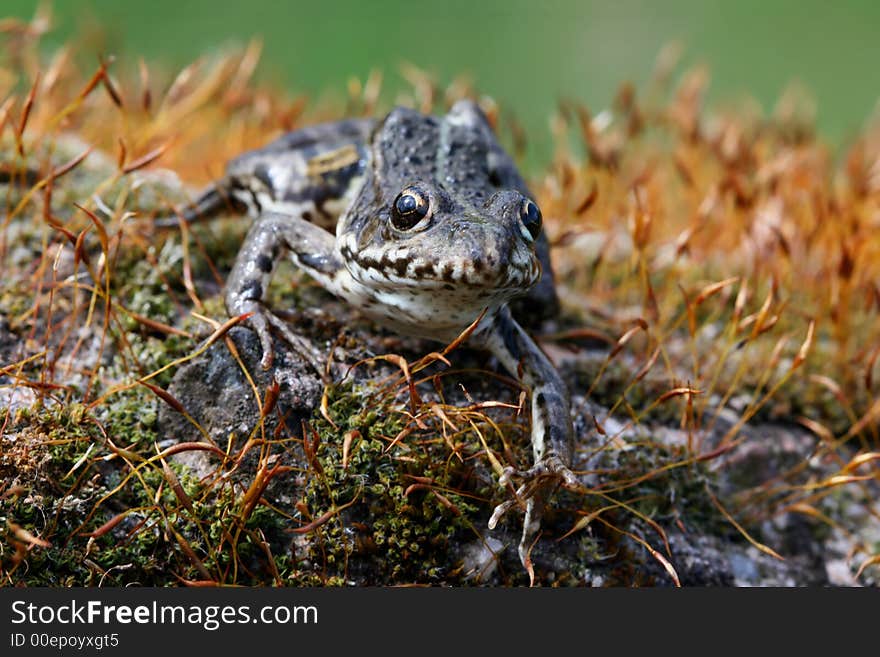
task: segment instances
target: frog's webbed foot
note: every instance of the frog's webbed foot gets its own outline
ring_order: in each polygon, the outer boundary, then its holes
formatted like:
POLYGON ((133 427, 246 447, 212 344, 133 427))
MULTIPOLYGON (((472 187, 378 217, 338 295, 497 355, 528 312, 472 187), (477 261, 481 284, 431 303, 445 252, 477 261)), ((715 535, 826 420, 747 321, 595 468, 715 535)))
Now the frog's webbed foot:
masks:
POLYGON ((527 470, 523 471, 510 467, 505 468, 500 479, 500 484, 504 485, 515 480, 522 480, 524 484, 539 485, 545 480, 551 480, 560 481, 569 486, 577 486, 579 482, 577 478, 559 456, 554 454, 545 457, 539 462, 527 470))
POLYGON ((578 480, 565 463, 557 455, 549 455, 526 471, 517 470, 511 467, 505 468, 498 483, 505 485, 520 482, 513 499, 508 500, 496 506, 488 523, 489 529, 494 529, 501 518, 513 507, 525 502, 525 514, 521 539, 517 549, 522 563, 528 570, 529 552, 540 530, 541 521, 546 502, 559 485, 574 487, 579 484, 578 480))
POLYGON ((286 322, 268 309, 260 302, 253 301, 244 305, 242 314, 250 313, 247 323, 255 332, 260 342, 262 353, 260 364, 264 370, 270 369, 274 361, 275 350, 271 333, 273 329, 324 379, 325 372, 321 364, 320 355, 312 343, 307 339, 295 333, 286 322))

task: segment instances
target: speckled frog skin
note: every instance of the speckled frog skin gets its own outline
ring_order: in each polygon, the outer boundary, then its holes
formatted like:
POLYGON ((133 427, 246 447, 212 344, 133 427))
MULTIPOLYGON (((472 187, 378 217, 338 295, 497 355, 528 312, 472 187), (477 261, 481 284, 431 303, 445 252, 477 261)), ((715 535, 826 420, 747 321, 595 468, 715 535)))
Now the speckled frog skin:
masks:
MULTIPOLYGON (((351 120, 305 128, 288 134, 261 149, 245 153, 228 164, 225 177, 201 195, 183 217, 188 220, 215 214, 231 204, 256 218, 242 246, 226 286, 225 303, 231 316, 253 313, 248 321, 261 340, 264 368, 272 367, 271 329, 276 330, 320 371, 318 355, 310 344, 264 306, 264 297, 275 265, 285 253, 322 286, 377 321, 399 333, 449 342, 485 313, 468 342, 488 350, 530 390, 534 466, 525 472, 506 471, 503 479, 520 482, 517 497, 527 503, 520 553, 523 563, 538 528, 546 496, 561 480, 576 483, 569 470, 574 445, 568 393, 555 368, 513 317, 507 303, 519 296, 517 316, 531 323, 557 308, 546 239, 541 230, 541 216, 514 164, 496 140, 484 115, 472 101, 460 101, 443 117, 428 116, 398 107, 381 120, 351 120)), ((498 506, 490 521, 491 528, 516 499, 498 506)))

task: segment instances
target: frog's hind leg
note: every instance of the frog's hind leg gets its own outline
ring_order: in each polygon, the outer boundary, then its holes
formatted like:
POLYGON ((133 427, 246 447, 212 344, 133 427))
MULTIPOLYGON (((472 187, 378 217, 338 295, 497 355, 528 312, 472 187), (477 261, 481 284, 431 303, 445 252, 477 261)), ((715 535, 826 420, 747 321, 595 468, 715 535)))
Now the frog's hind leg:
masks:
POLYGON ((335 250, 335 238, 329 232, 296 216, 270 212, 262 215, 257 219, 246 236, 226 285, 225 299, 227 310, 232 317, 250 313, 248 322, 259 338, 263 353, 261 366, 267 370, 273 362, 273 346, 270 330, 275 329, 320 375, 325 376, 318 353, 309 341, 293 332, 289 325, 275 315, 266 307, 264 300, 275 265, 285 250, 290 252, 298 266, 331 289, 333 278, 342 267, 335 250))
POLYGON ((182 221, 189 223, 207 220, 217 216, 225 210, 238 214, 243 213, 249 209, 248 205, 233 194, 235 187, 232 181, 228 178, 224 178, 215 182, 201 192, 192 203, 188 204, 183 210, 171 215, 157 218, 152 221, 152 227, 159 229, 171 229, 179 227, 182 221))

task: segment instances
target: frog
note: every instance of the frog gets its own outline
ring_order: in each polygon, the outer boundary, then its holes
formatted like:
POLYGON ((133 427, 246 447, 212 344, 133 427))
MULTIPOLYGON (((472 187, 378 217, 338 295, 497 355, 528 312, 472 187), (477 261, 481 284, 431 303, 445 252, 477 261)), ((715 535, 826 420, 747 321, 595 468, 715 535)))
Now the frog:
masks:
POLYGON ((459 100, 441 117, 397 106, 381 118, 355 118, 303 127, 285 134, 265 146, 239 155, 228 163, 223 176, 198 195, 190 205, 154 223, 166 228, 211 217, 230 209, 250 215, 253 219, 225 285, 225 305, 230 316, 245 316, 260 340, 263 369, 272 367, 274 330, 321 373, 319 352, 266 305, 266 292, 277 262, 286 255, 321 286, 379 324, 399 334, 449 343, 466 333, 469 346, 487 350, 530 394, 532 465, 525 469, 504 468, 498 482, 516 493, 495 508, 487 524, 491 531, 512 506, 526 504, 518 552, 521 562, 528 567, 530 547, 537 538, 545 505, 558 485, 578 486, 571 468, 574 445, 569 393, 558 371, 525 329, 554 314, 559 304, 541 212, 512 159, 499 142, 486 115, 474 100, 459 100))

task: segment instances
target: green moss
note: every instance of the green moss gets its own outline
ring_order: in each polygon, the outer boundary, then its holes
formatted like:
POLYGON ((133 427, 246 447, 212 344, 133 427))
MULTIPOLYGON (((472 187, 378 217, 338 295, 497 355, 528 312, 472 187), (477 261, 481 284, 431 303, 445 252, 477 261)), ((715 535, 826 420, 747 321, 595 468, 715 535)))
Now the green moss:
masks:
POLYGON ((619 453, 617 469, 614 474, 615 479, 626 480, 642 480, 626 489, 624 500, 633 500, 631 506, 642 514, 667 526, 678 520, 691 529, 709 533, 723 531, 725 520, 713 505, 706 491, 706 485, 712 486, 717 479, 705 462, 701 462, 670 468, 666 466, 688 459, 685 448, 674 448, 648 441, 633 449, 619 453))
POLYGON ((136 387, 116 393, 108 398, 108 402, 101 410, 101 418, 107 429, 118 445, 133 446, 137 450, 142 450, 146 453, 151 450, 158 437, 157 432, 158 406, 159 402, 153 393, 144 387, 136 387))
POLYGON ((469 536, 468 518, 478 508, 464 496, 455 492, 464 477, 464 469, 456 460, 448 458, 448 449, 442 441, 409 440, 388 451, 387 445, 404 427, 403 417, 386 404, 351 386, 334 388, 329 411, 340 427, 336 430, 324 419, 315 420, 314 426, 321 440, 317 456, 318 468, 313 469, 302 496, 312 518, 337 511, 316 533, 308 555, 323 583, 348 580, 365 573, 375 579, 363 583, 445 582, 453 566, 454 551, 449 547, 469 536), (406 491, 415 481, 430 481, 455 510, 426 489, 406 491), (354 431, 361 436, 352 441, 347 467, 342 467, 343 435, 354 431), (354 501, 343 511, 339 508, 354 501))
MULTIPOLYGON (((120 458, 105 460, 113 454, 107 441, 107 436, 118 446, 146 456, 153 452, 155 441, 155 409, 142 390, 134 389, 115 396, 96 414, 81 403, 41 405, 17 414, 15 425, 10 428, 27 447, 21 451, 15 471, 32 474, 16 481, 25 488, 21 496, 0 500, 0 515, 51 544, 47 547, 34 546, 27 553, 25 561, 15 566, 14 550, 7 550, 3 566, 12 572, 13 581, 29 585, 69 586, 108 583, 146 582, 146 576, 167 575, 171 557, 160 544, 156 532, 137 532, 127 538, 126 533, 135 523, 136 516, 129 517, 112 532, 90 540, 86 534, 97 529, 116 514, 135 507, 148 507, 154 504, 154 493, 159 487, 162 474, 148 468, 141 472, 142 479, 134 479, 104 506, 100 500, 119 483, 127 469, 120 458), (108 571, 117 573, 110 578, 108 571)), ((13 546, 19 542, 7 525, 0 533, 0 542, 13 546)), ((166 503, 171 502, 167 490, 162 499, 166 503)))

